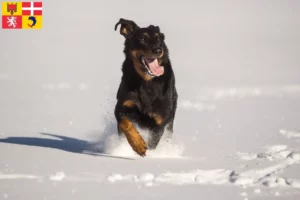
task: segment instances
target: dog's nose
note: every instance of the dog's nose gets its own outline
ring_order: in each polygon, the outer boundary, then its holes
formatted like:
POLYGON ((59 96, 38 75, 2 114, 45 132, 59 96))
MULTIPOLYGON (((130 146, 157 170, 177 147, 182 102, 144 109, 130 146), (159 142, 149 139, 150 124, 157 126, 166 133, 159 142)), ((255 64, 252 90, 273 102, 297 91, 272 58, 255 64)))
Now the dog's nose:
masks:
POLYGON ((162 49, 160 48, 156 48, 152 50, 152 53, 157 56, 160 56, 162 52, 162 49))

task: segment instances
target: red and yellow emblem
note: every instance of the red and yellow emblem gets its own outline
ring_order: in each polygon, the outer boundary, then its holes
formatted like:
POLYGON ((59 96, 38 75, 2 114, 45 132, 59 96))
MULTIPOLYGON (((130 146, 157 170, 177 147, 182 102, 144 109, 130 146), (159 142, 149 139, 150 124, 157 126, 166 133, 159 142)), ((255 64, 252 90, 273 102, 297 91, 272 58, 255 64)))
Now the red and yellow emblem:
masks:
POLYGON ((42 2, 2 2, 2 28, 5 29, 41 29, 42 27, 42 14, 43 10, 42 6, 42 2))

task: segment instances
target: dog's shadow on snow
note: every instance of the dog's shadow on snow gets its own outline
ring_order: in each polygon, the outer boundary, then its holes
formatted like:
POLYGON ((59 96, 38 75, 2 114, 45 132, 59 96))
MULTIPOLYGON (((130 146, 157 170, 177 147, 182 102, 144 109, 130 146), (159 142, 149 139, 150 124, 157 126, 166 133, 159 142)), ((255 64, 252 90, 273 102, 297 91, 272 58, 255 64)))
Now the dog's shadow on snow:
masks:
POLYGON ((103 134, 94 133, 97 137, 95 141, 91 141, 64 136, 55 134, 47 133, 39 133, 44 136, 51 137, 53 138, 33 137, 11 137, 0 139, 0 143, 16 144, 40 147, 57 149, 69 152, 89 155, 115 158, 131 160, 135 159, 123 157, 110 155, 105 153, 106 141, 111 134, 114 129, 114 124, 109 124, 105 129, 103 134))

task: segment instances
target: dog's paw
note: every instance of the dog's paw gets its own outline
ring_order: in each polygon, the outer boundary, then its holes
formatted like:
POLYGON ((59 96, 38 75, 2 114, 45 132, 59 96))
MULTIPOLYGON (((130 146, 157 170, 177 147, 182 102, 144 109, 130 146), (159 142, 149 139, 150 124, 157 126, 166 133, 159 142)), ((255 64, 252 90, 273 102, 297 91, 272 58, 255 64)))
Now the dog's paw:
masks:
POLYGON ((146 143, 141 136, 137 133, 138 134, 135 134, 131 137, 129 137, 127 138, 129 143, 134 151, 139 155, 143 157, 146 156, 147 147, 146 143))

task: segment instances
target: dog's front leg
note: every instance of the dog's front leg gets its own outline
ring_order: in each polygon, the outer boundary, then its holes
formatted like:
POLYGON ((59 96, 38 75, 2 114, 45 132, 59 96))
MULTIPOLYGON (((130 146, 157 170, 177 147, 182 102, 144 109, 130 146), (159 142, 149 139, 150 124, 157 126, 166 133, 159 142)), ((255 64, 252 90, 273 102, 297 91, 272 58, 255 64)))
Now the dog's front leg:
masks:
POLYGON ((118 125, 121 132, 124 133, 129 143, 134 151, 141 156, 145 156, 146 154, 147 147, 145 142, 130 120, 126 117, 122 117, 118 125))
POLYGON ((131 119, 136 118, 138 118, 136 102, 134 101, 126 100, 128 101, 118 102, 118 103, 115 110, 115 115, 117 119, 118 123, 118 128, 119 132, 124 134, 126 137, 128 142, 132 148, 137 154, 141 156, 145 156, 146 154, 147 147, 146 143, 134 126, 131 120, 131 119))

